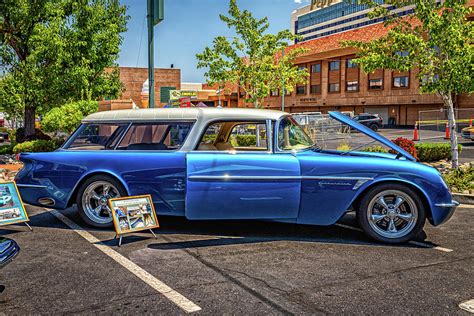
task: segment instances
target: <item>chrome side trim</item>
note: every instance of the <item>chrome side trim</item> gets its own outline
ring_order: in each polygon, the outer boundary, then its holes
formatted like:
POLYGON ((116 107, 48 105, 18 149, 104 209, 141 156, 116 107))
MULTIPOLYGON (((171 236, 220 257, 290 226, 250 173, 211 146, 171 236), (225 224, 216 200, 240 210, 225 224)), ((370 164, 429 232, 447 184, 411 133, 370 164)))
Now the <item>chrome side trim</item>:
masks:
POLYGON ((373 178, 365 177, 347 177, 325 176, 243 176, 221 175, 192 175, 187 178, 193 180, 331 180, 362 181, 367 181, 374 180, 373 178))
POLYGON ((193 180, 300 180, 302 176, 241 176, 221 175, 216 176, 208 175, 202 175, 204 176, 197 175, 193 175, 188 177, 188 179, 193 180))
POLYGON ((45 185, 41 185, 25 184, 17 184, 17 187, 35 188, 47 188, 47 186, 45 185))
POLYGON ((365 181, 369 181, 374 180, 374 178, 366 177, 347 177, 329 176, 303 176, 302 179, 305 180, 347 180, 352 181, 350 180, 365 181))
POLYGON ((446 207, 444 208, 452 207, 456 207, 460 205, 460 203, 456 201, 453 200, 451 203, 441 203, 435 204, 435 206, 440 207, 446 207))

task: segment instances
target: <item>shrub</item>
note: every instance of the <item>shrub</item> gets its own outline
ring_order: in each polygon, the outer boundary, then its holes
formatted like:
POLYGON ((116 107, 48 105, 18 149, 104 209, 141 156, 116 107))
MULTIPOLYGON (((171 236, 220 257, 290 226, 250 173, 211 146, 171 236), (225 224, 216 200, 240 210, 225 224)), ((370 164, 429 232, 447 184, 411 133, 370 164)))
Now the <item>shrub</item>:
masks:
MULTIPOLYGON (((413 141, 402 137, 400 137, 396 139, 392 141, 392 142, 400 147, 409 153, 415 158, 417 159, 417 151, 415 147, 415 145, 413 141)), ((396 151, 392 150, 391 150, 389 152, 394 154, 398 153, 396 151)))
POLYGON ((51 137, 42 132, 40 129, 35 129, 35 134, 25 137, 24 131, 24 127, 16 129, 15 138, 16 143, 22 143, 27 141, 40 140, 51 140, 51 137))
POLYGON ((90 114, 98 111, 98 102, 94 101, 79 101, 66 104, 60 107, 54 108, 47 113, 44 117, 42 121, 42 126, 46 132, 56 132, 61 131, 70 133, 74 131, 80 123, 82 119, 86 116, 90 114))
POLYGON ((339 151, 349 151, 351 150, 351 146, 350 145, 346 143, 343 143, 341 144, 337 147, 338 152, 339 151))
POLYGON ((11 154, 13 153, 13 147, 15 147, 11 144, 9 145, 4 145, 0 146, 0 155, 11 154))
POLYGON ((57 149, 56 144, 54 141, 50 140, 32 140, 34 141, 29 141, 18 144, 13 148, 13 153, 18 154, 16 153, 31 152, 46 152, 53 151, 57 149))
POLYGON ((447 185, 452 189, 456 189, 459 191, 474 189, 474 167, 470 166, 472 167, 466 168, 452 169, 447 173, 443 175, 443 177, 447 185))
MULTIPOLYGON (((426 162, 432 162, 442 160, 449 160, 452 158, 451 149, 451 145, 448 143, 420 143, 415 145, 417 152, 419 161, 426 162)), ((462 150, 462 146, 461 145, 457 146, 460 153, 462 150)))
POLYGON ((254 135, 236 135, 235 139, 237 144, 237 147, 244 147, 255 146, 256 142, 256 136, 254 135))
POLYGON ((384 153, 388 153, 388 149, 385 148, 385 147, 378 145, 372 145, 374 146, 367 147, 361 150, 361 151, 366 152, 375 152, 384 153))

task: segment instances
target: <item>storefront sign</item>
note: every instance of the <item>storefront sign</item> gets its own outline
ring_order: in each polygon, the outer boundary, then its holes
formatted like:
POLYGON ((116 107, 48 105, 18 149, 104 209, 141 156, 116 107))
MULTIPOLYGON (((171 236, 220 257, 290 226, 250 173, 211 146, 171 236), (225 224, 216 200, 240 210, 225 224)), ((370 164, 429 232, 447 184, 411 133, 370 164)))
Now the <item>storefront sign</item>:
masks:
POLYGON ((333 0, 312 0, 311 3, 311 10, 313 10, 315 8, 321 8, 326 7, 330 5, 334 2, 336 2, 333 0))
POLYGON ((111 210, 114 224, 117 235, 119 235, 144 230, 149 230, 159 227, 151 196, 149 195, 142 196, 136 196, 120 198, 110 199, 109 202, 111 210))
POLYGON ((13 182, 6 183, 0 183, 0 225, 7 225, 16 223, 27 222, 29 219, 18 191, 16 184, 13 182))
POLYGON ((171 91, 170 92, 170 100, 178 100, 182 98, 198 99, 197 98, 197 91, 195 90, 173 90, 171 91))

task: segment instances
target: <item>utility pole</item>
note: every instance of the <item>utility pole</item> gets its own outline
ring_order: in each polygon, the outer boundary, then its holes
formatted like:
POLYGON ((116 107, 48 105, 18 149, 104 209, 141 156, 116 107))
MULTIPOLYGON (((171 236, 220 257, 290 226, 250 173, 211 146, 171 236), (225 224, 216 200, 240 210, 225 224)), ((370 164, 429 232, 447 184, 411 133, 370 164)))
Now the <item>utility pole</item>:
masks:
POLYGON ((148 69, 149 91, 149 107, 154 109, 155 101, 155 96, 154 63, 154 26, 161 22, 164 18, 164 0, 147 0, 147 8, 148 12, 147 16, 148 22, 148 69))
MULTIPOLYGON (((281 91, 282 99, 282 103, 281 110, 284 111, 285 109, 285 82, 284 73, 282 73, 282 87, 281 91)), ((281 62, 284 63, 285 48, 283 46, 282 51, 282 57, 281 62)))

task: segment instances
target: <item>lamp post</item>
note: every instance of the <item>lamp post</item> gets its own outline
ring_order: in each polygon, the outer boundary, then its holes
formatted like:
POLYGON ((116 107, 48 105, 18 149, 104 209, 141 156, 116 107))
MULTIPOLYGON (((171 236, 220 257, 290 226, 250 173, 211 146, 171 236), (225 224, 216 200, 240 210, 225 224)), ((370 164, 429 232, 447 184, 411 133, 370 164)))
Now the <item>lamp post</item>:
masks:
POLYGON ((155 88, 154 75, 154 26, 161 22, 164 18, 164 0, 147 0, 147 7, 148 15, 147 13, 148 25, 148 69, 149 91, 149 107, 154 109, 154 97, 155 93, 154 86, 155 88))

